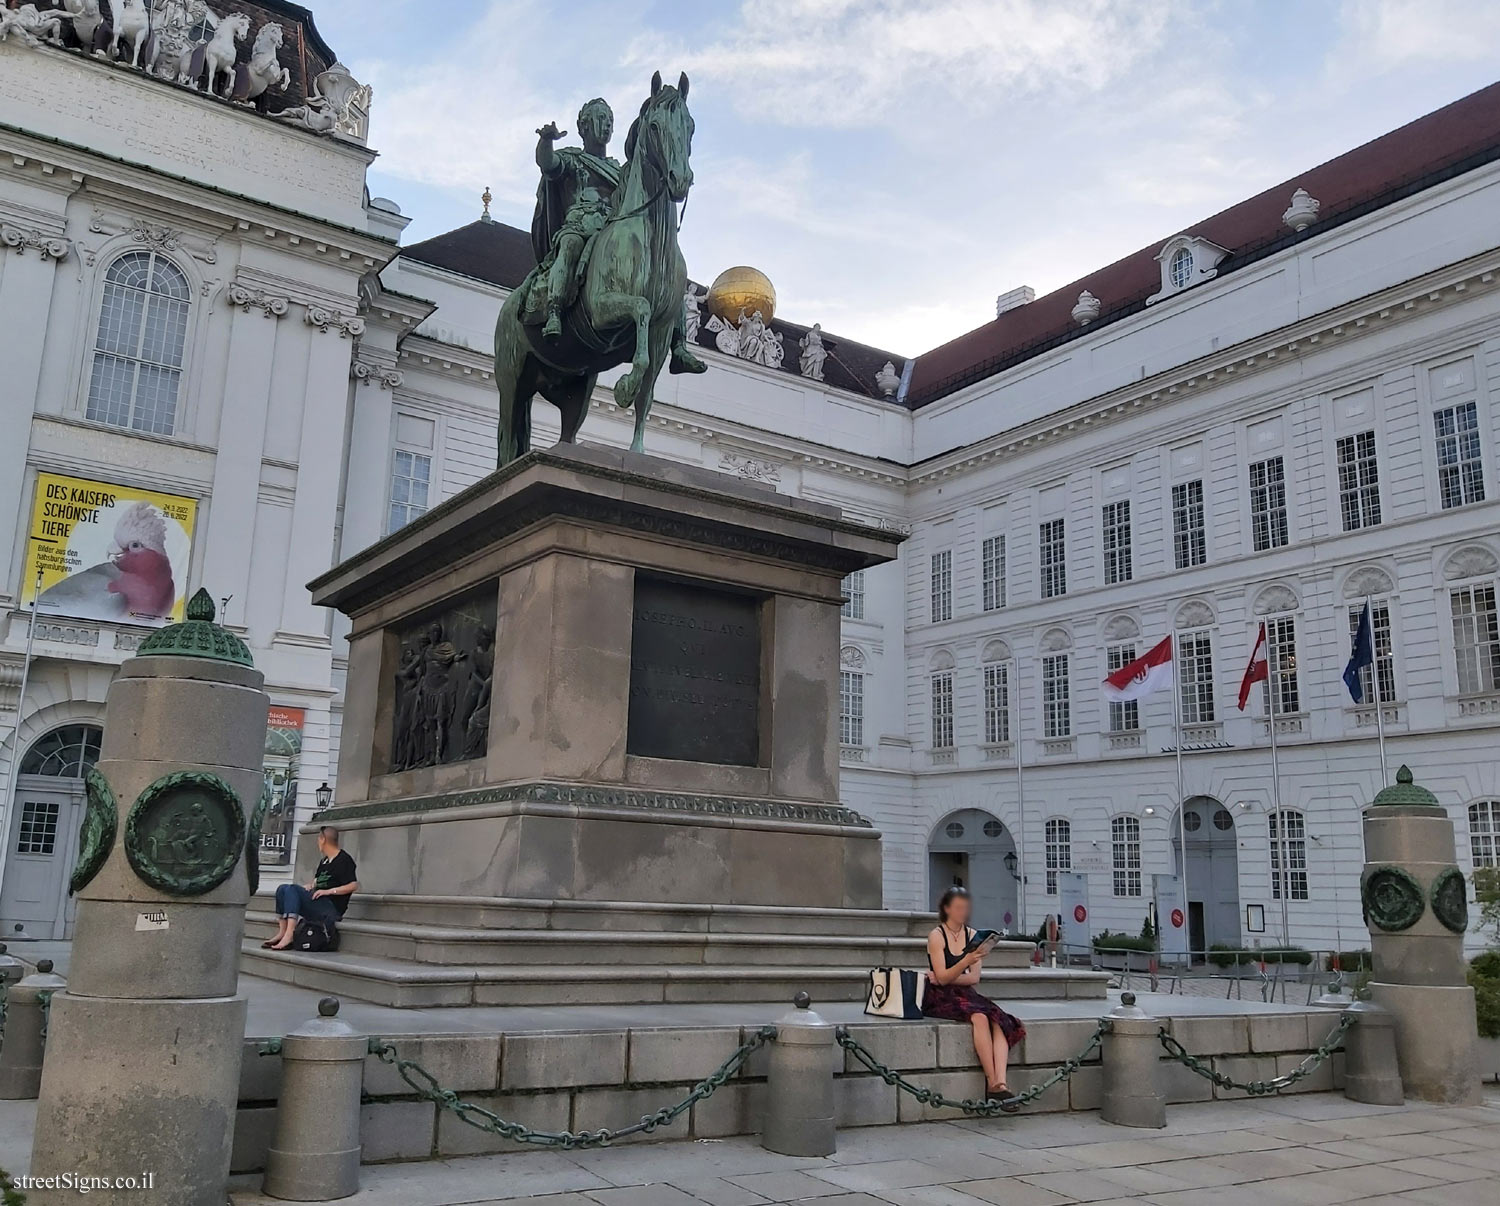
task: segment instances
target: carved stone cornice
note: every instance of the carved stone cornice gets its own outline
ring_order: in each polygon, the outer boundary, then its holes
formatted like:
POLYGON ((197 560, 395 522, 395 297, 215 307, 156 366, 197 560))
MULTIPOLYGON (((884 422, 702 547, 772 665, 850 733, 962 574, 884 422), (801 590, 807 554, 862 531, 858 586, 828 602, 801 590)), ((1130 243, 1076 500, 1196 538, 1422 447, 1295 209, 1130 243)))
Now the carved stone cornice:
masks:
POLYGON ((290 301, 287 297, 272 294, 237 281, 231 283, 226 291, 226 297, 230 305, 248 313, 253 309, 260 309, 266 318, 280 318, 289 311, 290 301))
POLYGON ((69 254, 72 245, 68 239, 34 228, 29 228, 3 223, 0 227, 0 246, 24 255, 28 249, 35 249, 42 260, 50 259, 62 260, 69 254))
POLYGON ((103 212, 96 210, 92 216, 88 228, 91 232, 113 236, 124 234, 133 242, 157 251, 185 253, 206 264, 217 264, 216 240, 206 243, 186 235, 180 229, 152 222, 142 217, 133 217, 124 221, 111 221, 103 212))
POLYGON ((324 333, 334 330, 338 332, 340 338, 357 337, 365 331, 365 320, 357 315, 347 315, 339 311, 316 304, 308 304, 304 314, 304 321, 309 325, 324 333))
POLYGON ((351 378, 357 380, 366 386, 376 382, 382 389, 394 390, 401 387, 404 381, 404 373, 400 370, 390 366, 365 359, 356 358, 351 361, 350 374, 351 378))
POLYGON ((769 483, 779 482, 781 478, 781 465, 770 459, 758 457, 727 449, 721 455, 719 469, 751 480, 769 483))

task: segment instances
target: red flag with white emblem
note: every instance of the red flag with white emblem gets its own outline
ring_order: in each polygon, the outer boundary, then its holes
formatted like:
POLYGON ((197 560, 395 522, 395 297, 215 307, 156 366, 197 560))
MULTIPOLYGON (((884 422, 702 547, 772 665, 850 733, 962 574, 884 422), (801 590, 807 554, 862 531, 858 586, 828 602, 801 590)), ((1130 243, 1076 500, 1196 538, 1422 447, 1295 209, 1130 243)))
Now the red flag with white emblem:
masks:
POLYGON ((1137 700, 1163 688, 1170 687, 1174 681, 1173 664, 1173 638, 1169 636, 1145 654, 1112 673, 1105 679, 1103 692, 1106 698, 1116 701, 1137 700))
POLYGON ((1241 683, 1238 700, 1238 708, 1242 711, 1246 708, 1253 683, 1269 681, 1269 668, 1267 654, 1267 634, 1264 622, 1259 627, 1258 637, 1241 683))

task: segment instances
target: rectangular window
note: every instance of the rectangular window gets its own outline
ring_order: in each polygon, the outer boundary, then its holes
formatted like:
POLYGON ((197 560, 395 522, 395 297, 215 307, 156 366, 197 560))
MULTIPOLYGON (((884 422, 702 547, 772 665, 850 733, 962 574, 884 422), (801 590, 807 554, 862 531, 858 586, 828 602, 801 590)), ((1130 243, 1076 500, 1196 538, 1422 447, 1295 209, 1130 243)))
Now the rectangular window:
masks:
POLYGON ((1059 871, 1071 871, 1071 823, 1065 819, 1049 819, 1045 826, 1045 863, 1046 879, 1045 890, 1048 895, 1055 895, 1058 890, 1057 878, 1059 871))
POLYGON ((1216 719, 1211 640, 1207 632, 1190 632, 1177 635, 1177 656, 1182 723, 1187 724, 1206 724, 1216 719))
POLYGON ((1006 571, 1006 539, 1004 535, 985 538, 982 547, 982 574, 983 610, 988 611, 1001 609, 1007 605, 1006 571))
POLYGON ((1059 519, 1041 522, 1039 532, 1041 579, 1041 592, 1043 598, 1059 597, 1067 593, 1065 542, 1065 520, 1059 519))
POLYGON ((1494 585, 1474 585, 1453 590, 1450 596, 1458 686, 1461 695, 1489 694, 1500 690, 1500 618, 1497 614, 1496 593, 1494 585))
POLYGON ((953 676, 951 672, 941 672, 933 675, 931 681, 932 731, 932 749, 946 749, 954 747, 954 711, 953 676))
MULTIPOLYGON (((1374 683, 1375 672, 1379 677, 1379 697, 1382 704, 1392 702, 1396 696, 1392 637, 1389 608, 1386 603, 1373 603, 1371 607, 1375 660, 1374 668, 1367 666, 1360 669, 1361 696, 1363 705, 1375 702, 1374 683)), ((1349 608, 1349 629, 1351 641, 1358 628, 1364 605, 1349 608)))
POLYGON ((864 690, 862 672, 840 671, 840 740, 842 745, 859 746, 864 745, 863 724, 864 690))
POLYGON ((1472 868, 1500 866, 1500 800, 1482 800, 1470 806, 1468 812, 1472 868))
POLYGON ((1184 569, 1203 565, 1206 561, 1206 536, 1203 483, 1200 479, 1173 485, 1172 493, 1175 568, 1184 569))
POLYGON ((842 587, 845 599, 841 609, 841 615, 846 618, 863 619, 865 614, 865 600, 864 571, 860 570, 847 575, 843 580, 842 587))
POLYGON ((22 812, 18 823, 15 853, 19 855, 50 855, 54 853, 60 814, 60 804, 55 801, 26 800, 22 805, 22 812))
POLYGON ((1131 541, 1131 520, 1130 501, 1126 501, 1104 504, 1102 511, 1104 566, 1106 584, 1129 582, 1133 577, 1133 565, 1131 541))
POLYGON ((936 623, 951 620, 953 612, 952 577, 952 556, 951 549, 932 554, 930 568, 930 608, 931 622, 936 623))
POLYGON ((1140 822, 1134 816, 1117 816, 1112 819, 1112 846, 1113 894, 1118 897, 1141 897, 1142 890, 1140 822))
POLYGON ((1043 698, 1044 737, 1050 739, 1068 738, 1071 734, 1069 675, 1069 655, 1065 653, 1043 655, 1041 659, 1041 671, 1043 698))
MULTIPOLYGON (((1113 701, 1109 701, 1109 732, 1116 733, 1135 731, 1140 728, 1138 701, 1113 701)), ((1106 649, 1107 671, 1113 673, 1137 658, 1136 647, 1132 642, 1110 646, 1106 649)))
POLYGON ((1288 900, 1309 900, 1309 887, 1307 867, 1305 819, 1300 811, 1284 810, 1280 813, 1269 813, 1269 826, 1272 891, 1273 899, 1282 900, 1282 858, 1284 852, 1287 871, 1288 900), (1284 838, 1278 821, 1278 816, 1285 821, 1284 838))
POLYGON ((1278 455, 1250 464, 1250 496, 1253 545, 1256 551, 1263 551, 1287 545, 1289 537, 1284 459, 1278 455))
POLYGON ((1445 510, 1485 499, 1481 445, 1476 402, 1470 401, 1434 412, 1434 422, 1441 504, 1445 510))
POLYGON ((1343 531, 1353 531, 1378 525, 1382 522, 1375 434, 1373 430, 1337 439, 1336 454, 1343 531))
POLYGON ((986 664, 983 668, 983 703, 984 739, 987 744, 1000 744, 1010 741, 1009 692, 1009 665, 1003 662, 986 664))
POLYGON ((1275 690, 1275 712, 1277 716, 1300 712, 1300 687, 1297 668, 1295 619, 1287 616, 1266 619, 1269 676, 1265 684, 1267 709, 1270 707, 1270 691, 1275 690))
POLYGON ((392 467, 387 535, 398 530, 428 510, 431 467, 431 456, 398 448, 395 452, 392 467))

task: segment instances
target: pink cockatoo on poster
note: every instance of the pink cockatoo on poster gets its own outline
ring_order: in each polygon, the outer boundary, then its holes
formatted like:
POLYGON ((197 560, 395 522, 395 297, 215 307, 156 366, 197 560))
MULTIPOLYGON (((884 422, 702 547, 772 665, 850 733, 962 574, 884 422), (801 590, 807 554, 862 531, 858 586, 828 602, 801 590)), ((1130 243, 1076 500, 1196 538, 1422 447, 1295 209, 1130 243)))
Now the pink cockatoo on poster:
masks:
POLYGON ((141 617, 167 617, 171 612, 177 597, 172 568, 166 549, 166 525, 162 513, 150 503, 139 501, 129 507, 116 523, 110 559, 120 572, 108 585, 107 591, 124 596, 127 613, 141 617))

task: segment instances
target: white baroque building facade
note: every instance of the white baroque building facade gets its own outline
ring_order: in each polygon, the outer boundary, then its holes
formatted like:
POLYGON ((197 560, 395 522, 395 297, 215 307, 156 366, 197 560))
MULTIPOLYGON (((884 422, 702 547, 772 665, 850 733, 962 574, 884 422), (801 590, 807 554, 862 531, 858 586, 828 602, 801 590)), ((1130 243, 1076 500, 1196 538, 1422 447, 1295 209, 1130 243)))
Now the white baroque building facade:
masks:
MULTIPOLYGON (((1140 931, 1157 876, 1185 867, 1194 942, 1360 947, 1360 810, 1381 786, 1378 728, 1392 769, 1407 762, 1454 816, 1464 869, 1500 858, 1500 502, 1500 234, 1500 85, 1478 93, 1045 296, 1010 291, 992 322, 914 360, 820 332, 827 357, 805 376, 793 351, 809 328, 774 320, 789 355, 751 362, 700 330, 706 375, 663 379, 648 435, 650 453, 745 476, 909 534, 898 561, 850 580, 842 647, 844 798, 884 832, 887 904, 922 908, 956 878, 976 892, 988 923, 1030 931, 1059 907, 1058 872, 1086 873, 1094 930, 1140 931), (1172 635, 1178 692, 1112 705, 1100 688, 1106 674, 1172 635), (1353 702, 1342 681, 1352 615, 1369 599, 1375 616, 1381 707, 1353 702), (1238 710, 1239 682, 1263 622, 1274 638, 1272 682, 1238 710), (1273 777, 1267 702, 1274 692, 1280 775, 1273 777)), ((363 193, 367 151, 357 121, 320 131, 303 122, 255 111, 59 49, 0 43, 0 188, 0 329, 8 333, 0 483, 16 514, 1 530, 0 739, 20 790, 8 815, 0 925, 32 934, 65 927, 65 903, 42 901, 40 833, 65 843, 68 774, 84 763, 111 672, 141 639, 140 624, 40 614, 24 699, 28 556, 39 480, 49 474, 159 491, 195 504, 182 594, 204 585, 251 645, 276 704, 298 715, 295 820, 305 820, 336 762, 343 667, 341 622, 313 608, 302 585, 316 573, 476 482, 494 466, 496 406, 489 351, 498 307, 532 263, 528 234, 485 218, 402 250, 400 210, 363 193), (180 383, 167 429, 137 383, 111 414, 95 384, 122 262, 166 280, 157 292, 181 329, 180 383), (24 810, 51 787, 62 811, 24 810)), ((623 447, 631 435, 605 380, 582 438, 623 447)), ((256 14, 298 26, 304 55, 317 39, 302 9, 263 0, 256 14)), ((555 413, 537 404, 537 444, 556 435, 555 413)))

